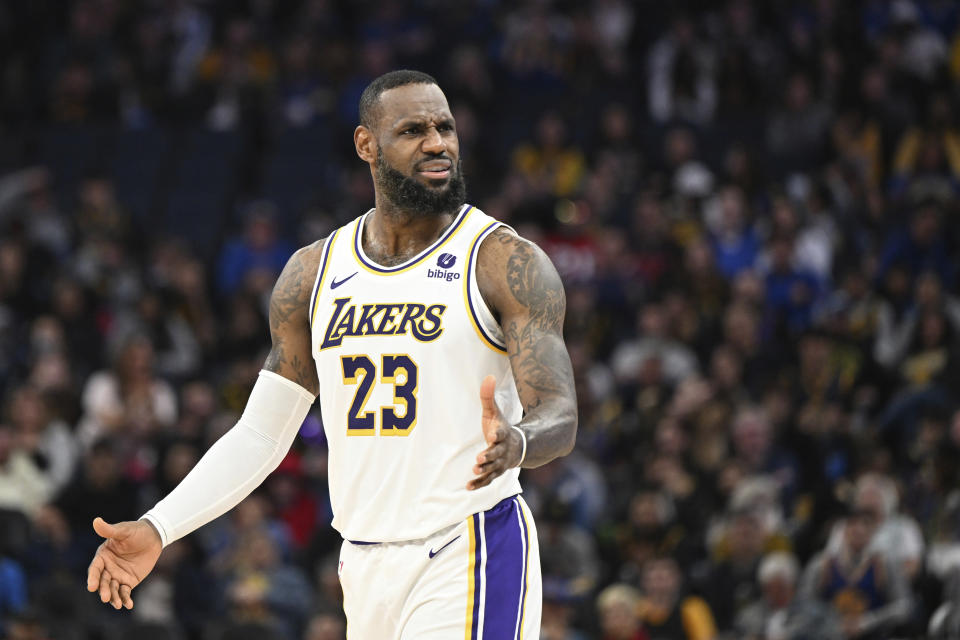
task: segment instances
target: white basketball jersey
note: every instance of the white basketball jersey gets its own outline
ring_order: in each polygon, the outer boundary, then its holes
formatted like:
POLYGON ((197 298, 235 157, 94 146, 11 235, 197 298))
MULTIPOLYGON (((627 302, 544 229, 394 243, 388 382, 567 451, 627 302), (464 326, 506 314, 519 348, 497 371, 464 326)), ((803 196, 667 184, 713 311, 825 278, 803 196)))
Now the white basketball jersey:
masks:
POLYGON ((486 448, 481 428, 480 384, 487 374, 497 376, 496 402, 511 425, 523 416, 501 329, 481 297, 476 281, 477 253, 482 240, 501 223, 466 204, 438 240, 407 262, 387 268, 365 256, 362 246, 363 225, 373 210, 335 231, 326 242, 310 306, 313 349, 320 384, 319 399, 329 450, 328 476, 334 526, 347 541, 386 542, 419 539, 497 504, 500 500, 520 492, 519 469, 511 469, 480 490, 467 491, 477 454, 486 448))

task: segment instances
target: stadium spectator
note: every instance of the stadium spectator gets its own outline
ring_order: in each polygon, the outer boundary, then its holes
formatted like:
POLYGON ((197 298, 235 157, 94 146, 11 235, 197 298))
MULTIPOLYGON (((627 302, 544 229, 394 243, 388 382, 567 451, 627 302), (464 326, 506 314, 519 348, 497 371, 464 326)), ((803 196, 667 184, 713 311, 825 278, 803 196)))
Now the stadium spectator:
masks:
POLYGON ((601 591, 597 598, 597 607, 600 617, 600 626, 603 633, 602 640, 649 640, 650 636, 643 628, 639 613, 641 605, 641 593, 633 587, 623 584, 613 584, 601 591))
POLYGON ((284 523, 294 547, 299 548, 305 547, 315 535, 317 529, 321 524, 321 507, 320 500, 309 488, 304 468, 304 463, 301 456, 295 452, 291 452, 285 457, 266 483, 266 488, 270 501, 279 520, 284 523))
POLYGON ((733 449, 744 470, 750 475, 761 474, 769 476, 784 504, 791 506, 798 480, 797 462, 790 452, 777 446, 769 417, 760 408, 746 406, 739 409, 733 420, 731 437, 733 449))
POLYGON ((119 200, 112 180, 106 175, 93 173, 83 178, 79 188, 79 199, 76 223, 77 230, 82 239, 91 242, 104 237, 126 241, 132 241, 133 224, 127 212, 119 200))
POLYGON ((742 270, 752 268, 760 252, 760 241, 751 223, 744 195, 738 187, 728 186, 721 191, 718 197, 719 205, 715 220, 707 221, 712 230, 711 235, 711 243, 718 269, 729 281, 742 270))
POLYGON ((824 297, 814 311, 814 323, 824 327, 833 334, 852 341, 863 355, 873 351, 873 340, 878 333, 882 315, 889 310, 877 293, 869 285, 868 279, 859 265, 851 264, 842 264, 838 269, 837 288, 824 297))
POLYGON ((696 26, 689 16, 681 14, 674 19, 669 30, 652 46, 647 60, 648 76, 648 109, 657 122, 683 121, 698 124, 706 124, 712 119, 717 100, 713 51, 708 43, 701 41, 696 31, 696 26))
POLYGON ((270 287, 291 254, 292 249, 287 242, 278 236, 275 205, 267 201, 261 201, 251 205, 245 216, 243 237, 230 239, 224 248, 219 261, 218 274, 218 285, 221 293, 228 296, 242 289, 257 294, 261 294, 270 287))
POLYGON ((864 111, 860 105, 847 107, 843 112, 839 113, 832 127, 831 138, 835 152, 841 161, 855 170, 863 182, 874 188, 882 186, 884 165, 883 160, 884 144, 883 135, 884 131, 877 117, 864 111))
POLYGON ((539 529, 539 536, 544 592, 548 591, 556 597, 574 600, 584 598, 593 590, 599 575, 599 560, 594 540, 581 528, 568 523, 568 507, 556 498, 541 506, 542 517, 539 529))
POLYGON ((111 436, 141 442, 172 426, 177 416, 176 396, 168 383, 154 375, 154 352, 152 343, 146 336, 135 334, 126 339, 117 352, 114 369, 97 372, 90 376, 82 394, 84 413, 77 430, 78 437, 84 449, 89 449, 99 438, 111 436))
POLYGON ((27 450, 18 445, 16 433, 9 424, 0 422, 0 508, 22 512, 28 516, 34 515, 53 495, 53 487, 50 480, 37 465, 27 450))
MULTIPOLYGON (((921 570, 924 556, 924 540, 918 525, 913 518, 898 511, 899 500, 896 487, 890 478, 882 475, 869 473, 860 477, 856 483, 854 497, 854 508, 863 512, 873 514, 877 522, 877 528, 872 537, 869 544, 871 550, 881 554, 885 561, 898 565, 907 582, 912 582, 921 570)), ((842 548, 844 539, 843 526, 835 526, 827 546, 836 553, 842 548)))
POLYGON ((678 638, 688 640, 712 640, 718 636, 710 606, 701 597, 686 594, 679 568, 673 559, 665 557, 651 559, 643 569, 642 587, 641 616, 651 640, 662 638, 678 638))
POLYGON ((300 637, 307 620, 312 591, 309 582, 298 568, 282 562, 278 550, 269 535, 261 531, 251 531, 239 544, 232 557, 228 573, 225 577, 224 594, 233 619, 259 622, 274 628, 285 638, 292 640, 300 637))
POLYGON ((653 292, 662 293, 668 280, 668 269, 671 264, 676 264, 680 249, 674 241, 670 234, 671 229, 662 204, 654 192, 645 192, 640 195, 635 204, 631 227, 631 244, 641 280, 646 288, 653 292))
POLYGON ((522 144, 513 152, 513 164, 526 181, 526 188, 534 195, 552 195, 560 197, 573 195, 583 179, 585 160, 581 152, 574 147, 569 146, 567 138, 567 125, 559 114, 550 112, 541 117, 535 128, 536 136, 535 141, 522 144))
POLYGON ((278 109, 284 124, 291 127, 302 127, 317 123, 332 108, 333 98, 317 67, 316 41, 305 35, 299 35, 286 44, 281 62, 279 86, 277 90, 279 100, 278 109))
POLYGON ((98 312, 94 302, 96 294, 87 288, 78 280, 68 275, 63 275, 53 281, 50 301, 52 316, 58 323, 64 338, 63 356, 69 359, 73 374, 85 377, 91 373, 93 369, 98 368, 103 359, 104 327, 99 324, 98 312))
POLYGON ((821 284, 815 273, 793 265, 796 238, 789 236, 779 236, 771 239, 768 245, 770 259, 769 270, 765 276, 765 290, 766 310, 772 330, 779 336, 797 335, 811 325, 813 308, 817 304, 821 291, 821 284))
POLYGON ((907 229, 898 229, 891 232, 881 254, 877 277, 883 279, 895 266, 904 269, 910 285, 925 270, 931 270, 938 274, 941 280, 948 287, 953 281, 955 266, 947 259, 947 244, 943 232, 943 211, 937 201, 925 200, 911 210, 907 229))
MULTIPOLYGON (((668 175, 668 184, 672 194, 680 198, 678 204, 692 206, 692 203, 710 196, 715 186, 714 173, 703 160, 699 139, 694 130, 686 126, 680 125, 669 130, 663 141, 662 164, 668 175)), ((693 215, 689 210, 685 215, 693 215)))
POLYGON ((184 379, 198 372, 200 364, 200 346, 190 326, 181 314, 177 313, 173 302, 166 300, 165 292, 153 288, 142 292, 134 308, 127 313, 118 314, 112 330, 115 335, 124 336, 136 334, 146 336, 154 348, 155 367, 158 374, 169 379, 184 379))
POLYGON ((621 343, 611 356, 613 371, 619 383, 625 385, 635 383, 643 376, 644 369, 654 362, 663 370, 664 380, 673 385, 696 372, 698 367, 695 357, 688 347, 668 335, 667 319, 663 305, 656 302, 649 302, 643 306, 637 315, 637 339, 621 343))
POLYGON ((202 350, 202 355, 208 355, 214 351, 217 345, 217 318, 212 305, 207 278, 207 270, 203 264, 193 256, 187 255, 175 265, 170 278, 169 287, 176 306, 176 312, 189 326, 190 331, 202 350))
POLYGON ((825 640, 843 640, 844 636, 838 615, 815 600, 802 600, 797 597, 796 589, 799 576, 799 566, 795 556, 785 552, 773 552, 764 557, 757 571, 757 580, 763 596, 737 614, 735 625, 736 637, 746 640, 759 640, 775 638, 781 640, 801 640, 805 638, 816 637, 825 640))
POLYGON ((685 527, 677 521, 676 510, 668 494, 654 487, 647 487, 639 491, 631 498, 625 522, 615 534, 615 538, 611 541, 612 549, 607 552, 616 555, 617 579, 625 583, 637 585, 641 583, 642 569, 648 561, 658 557, 671 556, 684 565, 688 565, 692 557, 697 553, 696 544, 685 527))
POLYGON ((870 544, 879 522, 879 515, 872 510, 854 507, 853 511, 844 519, 842 543, 836 551, 828 549, 814 556, 805 570, 799 597, 818 600, 831 607, 840 617, 843 630, 848 637, 887 637, 900 625, 906 622, 912 611, 912 601, 905 575, 900 566, 870 548, 870 544))
POLYGON ((43 397, 37 389, 29 386, 16 388, 11 395, 7 409, 9 416, 9 422, 15 430, 19 448, 33 459, 36 465, 46 477, 51 490, 55 493, 61 490, 72 478, 78 455, 78 445, 70 428, 61 420, 55 416, 51 416, 43 397))
POLYGON ((802 170, 809 169, 822 159, 827 140, 831 115, 829 106, 820 101, 808 75, 799 71, 788 78, 784 93, 783 106, 771 119, 767 132, 767 145, 772 157, 778 162, 780 171, 802 170))
POLYGON ((88 515, 92 509, 101 508, 115 515, 135 511, 139 505, 137 498, 137 486, 124 475, 124 467, 129 463, 117 441, 105 438, 94 443, 84 454, 78 476, 59 494, 53 504, 62 515, 71 532, 78 537, 78 543, 96 546, 96 537, 89 532, 88 515))
MULTIPOLYGON (((613 174, 613 194, 620 199, 631 196, 640 177, 640 172, 644 165, 644 158, 638 146, 635 117, 627 106, 621 103, 613 103, 604 109, 600 116, 599 131, 600 138, 596 145, 591 164, 613 174)), ((648 198, 645 202, 653 206, 656 201, 648 198)), ((607 4, 619 4, 615 1, 607 0, 607 4)))
POLYGON ((721 267, 715 258, 711 244, 704 237, 693 237, 686 246, 679 274, 672 274, 680 288, 689 293, 693 300, 693 304, 701 320, 710 331, 715 331, 720 323, 729 293, 729 286, 721 267))
POLYGON ((699 589, 712 606, 717 629, 725 632, 731 630, 737 617, 760 595, 756 579, 757 570, 764 553, 776 549, 782 549, 789 545, 767 521, 761 508, 738 505, 738 510, 732 512, 721 526, 709 563, 702 569, 703 575, 697 580, 699 589))
POLYGON ((204 102, 209 105, 205 119, 212 130, 231 130, 250 122, 262 112, 266 98, 264 91, 266 85, 274 80, 276 73, 276 62, 273 52, 258 40, 256 27, 250 19, 239 17, 230 20, 224 28, 222 44, 207 52, 199 62, 196 69, 204 102))

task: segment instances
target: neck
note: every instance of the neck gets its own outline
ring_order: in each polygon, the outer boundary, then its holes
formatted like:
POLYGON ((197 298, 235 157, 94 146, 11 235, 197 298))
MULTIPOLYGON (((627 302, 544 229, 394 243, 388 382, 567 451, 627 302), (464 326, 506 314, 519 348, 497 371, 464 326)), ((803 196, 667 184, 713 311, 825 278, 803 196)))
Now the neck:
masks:
POLYGON ((841 557, 846 560, 846 569, 849 571, 853 571, 861 567, 869 558, 866 552, 868 547, 866 545, 858 549, 853 548, 848 546, 845 551, 845 558, 841 557))
POLYGON ((372 215, 368 217, 364 226, 362 242, 364 250, 369 256, 382 263, 401 262, 418 253, 435 241, 454 220, 460 209, 434 216, 425 216, 408 212, 398 208, 383 197, 378 195, 376 199, 376 208, 372 215))
POLYGON ((677 594, 652 594, 648 596, 651 603, 666 612, 672 611, 677 599, 677 594))

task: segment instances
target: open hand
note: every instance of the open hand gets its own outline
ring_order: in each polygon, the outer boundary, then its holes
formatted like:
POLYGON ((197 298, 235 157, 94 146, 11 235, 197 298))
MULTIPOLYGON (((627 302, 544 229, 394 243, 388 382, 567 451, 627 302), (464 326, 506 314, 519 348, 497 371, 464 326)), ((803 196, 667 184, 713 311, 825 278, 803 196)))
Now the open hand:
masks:
POLYGON ((147 521, 132 521, 110 524, 98 517, 93 522, 93 527, 97 534, 107 539, 99 547, 88 569, 87 587, 90 592, 98 591, 102 602, 109 603, 116 609, 123 607, 130 609, 134 608, 131 592, 149 573, 156 563, 162 550, 162 543, 158 534, 147 521))
POLYGON ((496 379, 490 374, 482 381, 480 393, 482 408, 481 428, 488 447, 477 456, 477 463, 473 468, 473 472, 477 477, 468 483, 467 490, 474 490, 485 486, 508 469, 518 465, 522 454, 522 438, 505 420, 494 398, 496 379))

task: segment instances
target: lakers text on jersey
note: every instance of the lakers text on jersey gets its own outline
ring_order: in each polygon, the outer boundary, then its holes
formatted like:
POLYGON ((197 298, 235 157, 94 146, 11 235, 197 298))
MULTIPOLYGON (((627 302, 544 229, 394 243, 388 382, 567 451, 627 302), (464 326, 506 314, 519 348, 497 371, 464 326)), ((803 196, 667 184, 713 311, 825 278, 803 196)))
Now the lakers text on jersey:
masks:
POLYGON ((313 352, 320 382, 319 401, 330 450, 328 472, 334 527, 349 541, 390 542, 421 539, 520 492, 517 469, 510 470, 479 490, 467 491, 476 455, 486 447, 481 430, 479 388, 484 377, 491 374, 498 379, 496 399, 506 419, 515 424, 522 414, 502 332, 482 298, 476 282, 476 262, 480 244, 500 223, 470 205, 464 205, 440 238, 412 259, 390 268, 374 263, 362 250, 363 227, 371 211, 335 231, 325 244, 310 306, 313 352))

